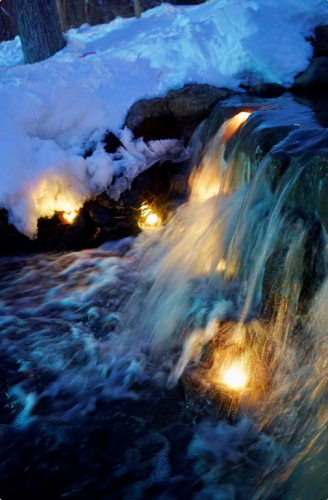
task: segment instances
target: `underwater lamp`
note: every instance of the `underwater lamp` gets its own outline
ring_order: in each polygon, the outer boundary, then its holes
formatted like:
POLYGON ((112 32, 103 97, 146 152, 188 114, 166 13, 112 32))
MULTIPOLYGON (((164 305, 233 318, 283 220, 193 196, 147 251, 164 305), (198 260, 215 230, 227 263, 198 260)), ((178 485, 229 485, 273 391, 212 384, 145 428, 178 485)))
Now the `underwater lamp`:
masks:
POLYGON ((138 224, 139 227, 144 230, 148 229, 152 229, 160 226, 161 222, 160 216, 156 214, 151 207, 151 206, 146 203, 143 203, 140 208, 140 212, 141 212, 138 224))
POLYGON ((241 368, 236 366, 231 366, 225 373, 223 379, 224 384, 231 388, 232 389, 238 390, 242 389, 246 386, 247 382, 247 378, 246 374, 241 368))
POLYGON ((159 219, 157 215, 153 213, 152 213, 148 215, 146 219, 146 223, 152 226, 156 225, 158 223, 159 219))
POLYGON ((62 216, 65 222, 69 223, 70 224, 74 221, 77 215, 77 213, 76 211, 73 211, 69 212, 64 212, 62 216))

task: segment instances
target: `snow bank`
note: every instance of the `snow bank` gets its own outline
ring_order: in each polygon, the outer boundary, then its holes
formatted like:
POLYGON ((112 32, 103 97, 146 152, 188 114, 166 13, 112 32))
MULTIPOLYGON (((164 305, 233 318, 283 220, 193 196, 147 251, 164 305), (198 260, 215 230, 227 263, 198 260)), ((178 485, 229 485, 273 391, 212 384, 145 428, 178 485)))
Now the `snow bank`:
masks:
POLYGON ((147 146, 139 141, 136 145, 129 136, 129 147, 117 158, 104 152, 101 140, 106 129, 118 134, 130 106, 139 99, 164 95, 170 88, 178 88, 189 82, 205 83, 236 89, 241 82, 254 81, 271 81, 290 86, 296 74, 305 69, 312 54, 311 44, 304 39, 316 25, 328 23, 328 4, 322 0, 244 0, 240 1, 217 0, 212 2, 192 7, 176 7, 166 4, 144 13, 141 19, 117 19, 108 24, 92 27, 87 25, 67 32, 67 47, 50 59, 33 65, 24 66, 19 38, 13 41, 0 43, 0 152, 0 206, 8 209, 11 222, 21 231, 30 236, 35 235, 37 218, 42 215, 50 215, 56 210, 76 209, 93 193, 108 188, 115 173, 125 174, 125 179, 110 189, 114 196, 127 187, 135 175, 173 147, 173 142, 147 146), (92 142, 96 147, 94 154, 85 161, 82 156, 92 142))

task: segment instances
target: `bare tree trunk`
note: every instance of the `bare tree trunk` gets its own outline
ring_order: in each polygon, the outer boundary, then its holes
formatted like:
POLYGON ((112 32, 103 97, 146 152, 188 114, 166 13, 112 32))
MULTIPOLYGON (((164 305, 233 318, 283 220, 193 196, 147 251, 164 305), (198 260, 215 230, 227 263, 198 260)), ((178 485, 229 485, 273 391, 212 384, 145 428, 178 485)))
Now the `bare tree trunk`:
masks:
POLYGON ((66 17, 68 28, 78 28, 86 22, 86 9, 88 4, 83 0, 66 0, 66 17))
POLYGON ((59 17, 56 5, 56 0, 13 0, 13 4, 18 28, 24 53, 26 63, 34 63, 49 58, 65 46, 65 42, 61 30, 59 17))
POLYGON ((84 0, 56 0, 58 12, 59 12, 60 22, 62 31, 65 32, 71 28, 78 28, 87 21, 88 11, 88 3, 84 0))
POLYGON ((57 6, 58 11, 60 20, 61 28, 63 32, 66 32, 67 28, 67 19, 66 4, 66 0, 56 0, 57 6))
POLYGON ((139 0, 133 0, 134 4, 135 17, 138 18, 142 17, 141 16, 140 0, 139 2, 139 0))

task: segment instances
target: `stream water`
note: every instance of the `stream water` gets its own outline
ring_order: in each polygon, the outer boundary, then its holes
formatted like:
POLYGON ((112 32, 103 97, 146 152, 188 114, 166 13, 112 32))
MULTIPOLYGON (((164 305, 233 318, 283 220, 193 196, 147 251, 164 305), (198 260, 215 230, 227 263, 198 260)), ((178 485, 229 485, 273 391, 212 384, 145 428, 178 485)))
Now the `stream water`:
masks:
POLYGON ((1 499, 26 498, 158 499, 233 500, 260 499, 317 500, 328 498, 327 452, 328 282, 326 277, 328 212, 328 131, 318 123, 313 112, 287 95, 269 101, 240 96, 222 103, 195 132, 191 146, 190 197, 176 210, 165 226, 95 249, 61 255, 50 254, 1 258, 0 263, 0 367, 1 402, 0 491, 1 499))

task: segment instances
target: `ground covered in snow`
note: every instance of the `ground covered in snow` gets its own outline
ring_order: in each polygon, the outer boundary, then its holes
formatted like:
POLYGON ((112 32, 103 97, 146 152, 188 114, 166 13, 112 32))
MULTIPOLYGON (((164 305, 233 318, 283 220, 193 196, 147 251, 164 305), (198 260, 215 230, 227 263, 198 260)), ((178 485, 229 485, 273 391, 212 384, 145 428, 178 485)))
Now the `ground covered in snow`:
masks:
POLYGON ((142 141, 134 142, 128 132, 120 131, 129 107, 139 99, 165 95, 168 90, 193 82, 237 89, 240 83, 266 81, 291 86, 295 76, 306 68, 312 55, 312 45, 305 39, 317 25, 328 23, 328 6, 323 0, 289 0, 283 3, 279 0, 218 0, 193 7, 176 7, 166 4, 144 13, 141 19, 117 19, 106 25, 92 27, 86 26, 66 32, 67 46, 52 58, 43 62, 25 66, 19 38, 0 44, 0 151, 0 206, 9 210, 9 220, 21 231, 30 236, 36 235, 37 217, 52 215, 55 210, 73 211, 80 207, 85 199, 111 185, 114 176, 123 175, 122 189, 128 186, 132 178, 170 150, 174 144, 166 143, 145 145, 142 141), (101 141, 106 130, 111 130, 119 136, 125 147, 117 156, 105 152, 101 141), (93 155, 84 160, 84 153, 91 146, 95 147, 93 155))

